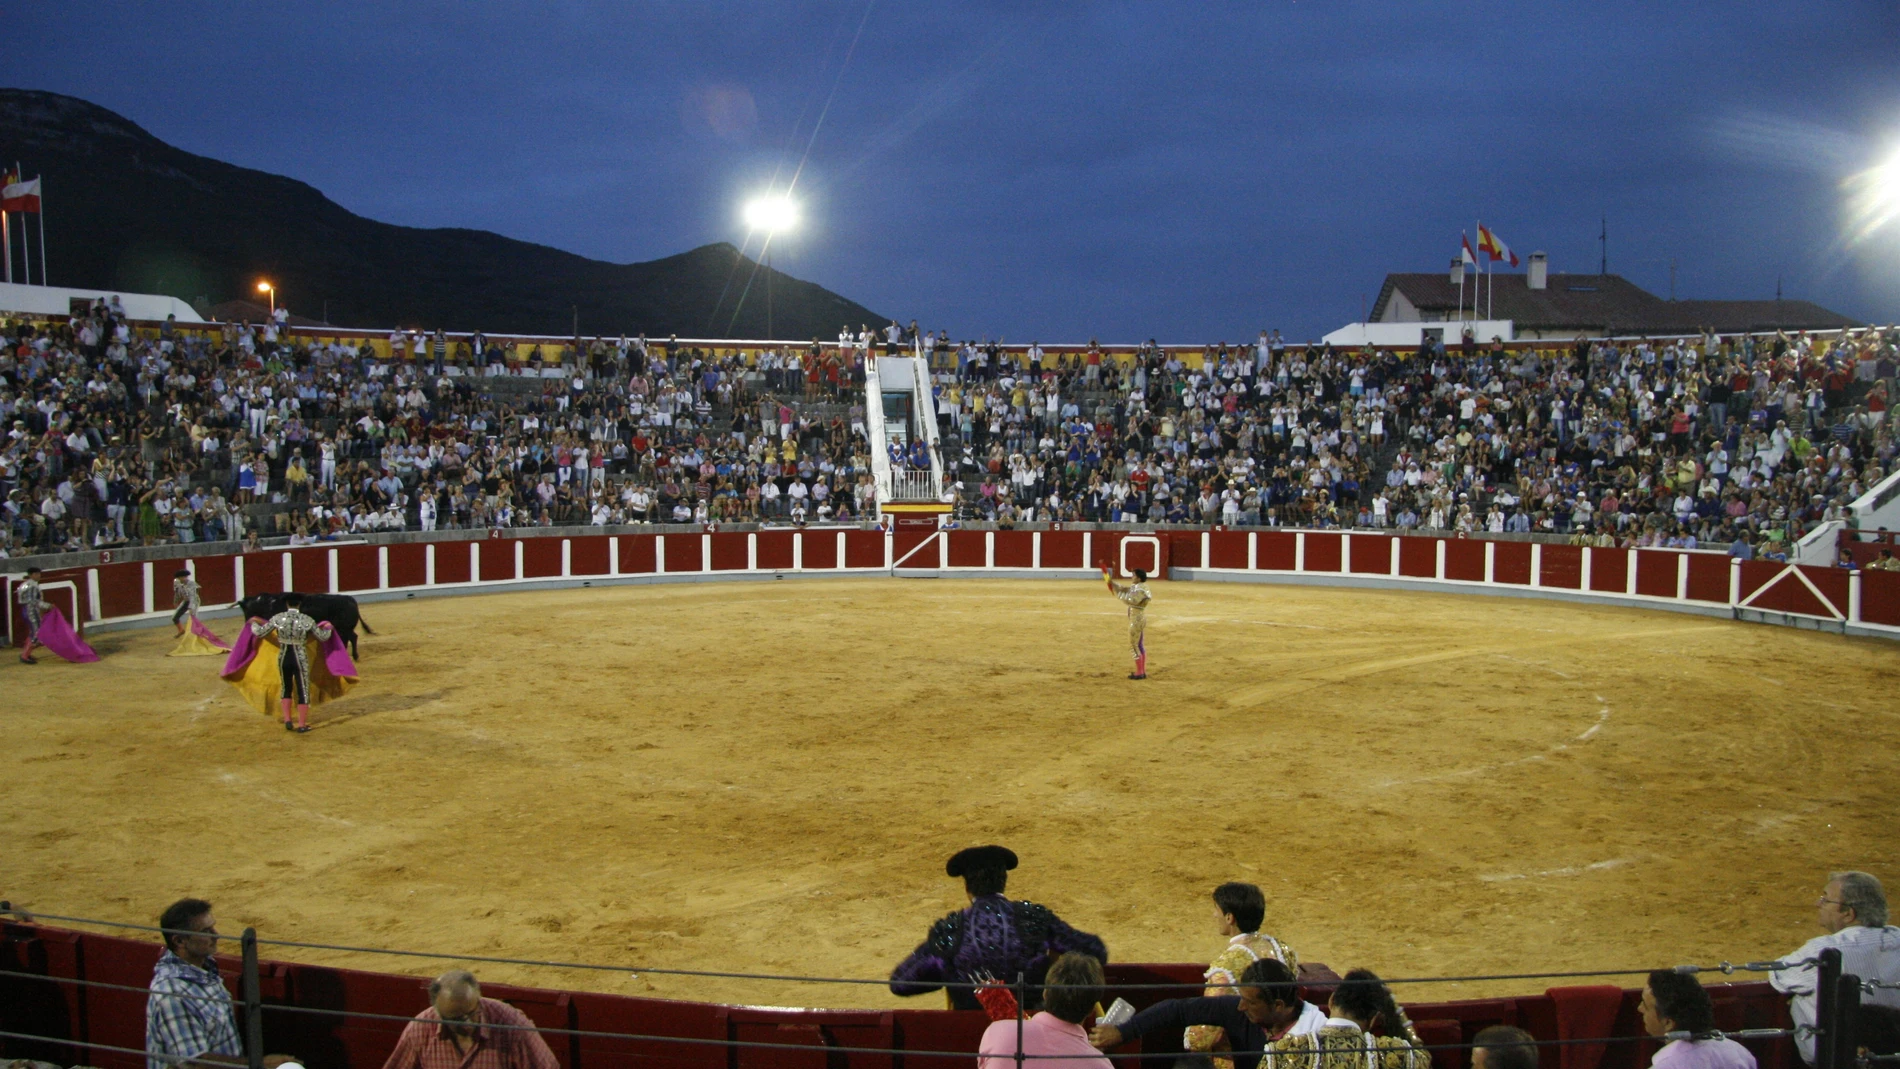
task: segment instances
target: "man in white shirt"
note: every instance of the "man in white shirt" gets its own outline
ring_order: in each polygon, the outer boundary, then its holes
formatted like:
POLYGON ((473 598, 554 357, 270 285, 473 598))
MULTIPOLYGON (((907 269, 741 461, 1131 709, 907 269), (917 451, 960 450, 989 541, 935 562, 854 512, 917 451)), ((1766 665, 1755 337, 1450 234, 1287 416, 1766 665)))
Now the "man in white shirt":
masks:
MULTIPOLYGON (((1790 995, 1790 1015, 1797 1028, 1816 1024, 1815 989, 1817 970, 1813 960, 1826 948, 1840 949, 1842 974, 1900 985, 1900 929, 1888 925, 1888 907, 1880 880, 1864 871, 1832 872, 1818 903, 1818 923, 1828 933, 1812 939, 1781 959, 1790 963, 1809 962, 1770 974, 1770 983, 1778 990, 1790 995)), ((1863 990, 1862 1004, 1900 1008, 1900 989, 1892 986, 1863 990)), ((1796 1035, 1796 1047, 1804 1060, 1813 1065, 1815 1053, 1813 1035, 1796 1035)))

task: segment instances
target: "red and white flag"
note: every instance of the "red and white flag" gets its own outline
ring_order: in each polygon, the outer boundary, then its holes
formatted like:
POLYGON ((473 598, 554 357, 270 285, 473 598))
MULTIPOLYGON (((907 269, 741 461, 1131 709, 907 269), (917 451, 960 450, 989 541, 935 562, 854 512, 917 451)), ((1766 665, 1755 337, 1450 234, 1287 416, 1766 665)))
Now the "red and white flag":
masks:
POLYGON ((41 179, 37 177, 30 181, 20 181, 17 176, 8 176, 8 181, 0 191, 0 211, 38 213, 41 209, 41 179))
POLYGON ((1519 266, 1519 260, 1511 250, 1486 227, 1479 224, 1479 248, 1490 256, 1493 261, 1508 261, 1512 267, 1519 266))
POLYGON ((1476 257, 1471 246, 1468 235, 1461 231, 1462 260, 1464 264, 1473 265, 1477 263, 1476 257))

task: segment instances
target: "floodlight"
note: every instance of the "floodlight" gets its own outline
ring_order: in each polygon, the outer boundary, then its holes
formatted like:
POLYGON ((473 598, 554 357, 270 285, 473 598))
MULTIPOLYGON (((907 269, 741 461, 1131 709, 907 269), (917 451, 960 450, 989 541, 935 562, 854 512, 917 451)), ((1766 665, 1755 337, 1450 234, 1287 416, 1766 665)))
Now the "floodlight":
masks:
POLYGON ((743 213, 745 223, 752 230, 775 234, 791 229, 798 221, 797 205, 787 196, 774 194, 754 198, 745 205, 743 213))
POLYGON ((1857 243, 1869 240, 1879 231, 1900 219, 1900 148, 1896 148, 1875 166, 1851 176, 1842 183, 1847 194, 1846 207, 1848 242, 1857 243))

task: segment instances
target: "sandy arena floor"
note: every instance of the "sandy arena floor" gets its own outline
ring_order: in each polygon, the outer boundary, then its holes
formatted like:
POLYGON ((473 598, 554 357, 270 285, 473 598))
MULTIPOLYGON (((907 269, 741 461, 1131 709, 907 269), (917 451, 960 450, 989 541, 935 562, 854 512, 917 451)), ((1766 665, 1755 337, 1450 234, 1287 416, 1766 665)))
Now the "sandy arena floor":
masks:
MULTIPOLYGON (((185 893, 212 899, 223 931, 307 941, 656 966, 881 978, 962 895, 940 866, 958 847, 998 840, 1023 856, 1010 889, 1103 936, 1118 960, 1204 961, 1219 945, 1205 895, 1223 879, 1257 881, 1270 897, 1268 928, 1309 959, 1395 977, 1741 961, 1784 953, 1813 934, 1813 902, 1829 868, 1868 868, 1900 889, 1891 792, 1900 779, 1900 646, 1673 614, 1482 597, 1200 583, 1158 584, 1150 629, 1153 679, 1129 683, 1122 611, 1096 583, 880 580, 597 588, 365 605, 364 683, 299 738, 243 707, 209 659, 167 659, 171 629, 97 635, 98 665, 0 663, 5 726, 0 896, 46 912, 146 922, 185 893)), ((831 1006, 899 1005, 883 988, 768 984, 485 965, 483 978, 697 999, 831 1006)), ((439 966, 415 960, 308 951, 280 956, 426 975, 439 966)), ((1543 989, 1544 981, 1407 989, 1410 998, 1543 989)))

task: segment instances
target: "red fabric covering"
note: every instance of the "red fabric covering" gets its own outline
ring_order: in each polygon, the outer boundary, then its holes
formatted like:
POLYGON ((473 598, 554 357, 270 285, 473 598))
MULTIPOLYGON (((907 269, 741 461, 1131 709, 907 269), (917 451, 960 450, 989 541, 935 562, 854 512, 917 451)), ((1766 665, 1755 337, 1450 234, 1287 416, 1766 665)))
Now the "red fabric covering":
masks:
MULTIPOLYGON (((1549 988, 1546 993, 1555 1005, 1559 1040, 1567 1040, 1610 1037, 1624 997, 1624 991, 1614 984, 1549 988)), ((1601 1044, 1579 1043, 1560 1047, 1560 1069, 1598 1069, 1606 1048, 1601 1044)))
POLYGON ((79 637, 58 608, 54 606, 43 615, 37 638, 38 645, 70 662, 79 663, 96 662, 99 658, 97 653, 79 637))
POLYGON ((1014 1020, 1018 1015, 1018 1005, 1014 992, 999 983, 990 983, 976 989, 975 996, 983 1008, 989 1021, 1014 1020))

